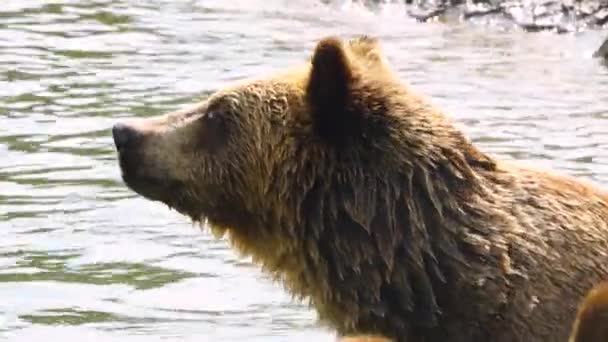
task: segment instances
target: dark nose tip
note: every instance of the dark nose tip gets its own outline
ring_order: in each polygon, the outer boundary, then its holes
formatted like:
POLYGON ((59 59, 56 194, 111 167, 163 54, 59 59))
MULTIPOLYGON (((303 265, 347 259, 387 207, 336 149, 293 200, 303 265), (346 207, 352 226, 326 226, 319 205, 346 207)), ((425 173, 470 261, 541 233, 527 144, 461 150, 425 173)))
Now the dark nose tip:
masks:
POLYGON ((113 138, 117 149, 121 150, 120 149, 132 146, 140 139, 140 135, 136 129, 126 124, 122 123, 118 123, 113 126, 112 131, 113 138))

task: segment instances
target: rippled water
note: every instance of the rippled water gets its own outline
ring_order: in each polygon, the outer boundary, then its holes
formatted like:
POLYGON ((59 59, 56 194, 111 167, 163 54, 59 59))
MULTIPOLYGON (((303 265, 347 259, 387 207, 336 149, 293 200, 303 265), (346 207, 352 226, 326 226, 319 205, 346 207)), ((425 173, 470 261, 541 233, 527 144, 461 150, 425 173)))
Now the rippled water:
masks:
POLYGON ((508 158, 517 158, 608 184, 608 73, 606 67, 590 56, 603 38, 603 32, 588 32, 575 35, 533 34, 453 23, 418 24, 408 19, 400 5, 392 4, 372 11, 344 2, 257 0, 242 1, 96 0, 77 1, 3 0, 0 6, 0 335, 12 341, 44 341, 55 338, 62 341, 279 341, 332 340, 334 335, 315 326, 315 315, 305 306, 291 301, 279 285, 269 282, 249 260, 240 259, 226 245, 193 227, 186 219, 160 205, 135 196, 121 182, 108 127, 121 116, 146 116, 173 110, 233 80, 276 70, 305 60, 317 39, 326 34, 351 35, 365 33, 380 36, 391 61, 401 76, 450 111, 482 148, 508 158))

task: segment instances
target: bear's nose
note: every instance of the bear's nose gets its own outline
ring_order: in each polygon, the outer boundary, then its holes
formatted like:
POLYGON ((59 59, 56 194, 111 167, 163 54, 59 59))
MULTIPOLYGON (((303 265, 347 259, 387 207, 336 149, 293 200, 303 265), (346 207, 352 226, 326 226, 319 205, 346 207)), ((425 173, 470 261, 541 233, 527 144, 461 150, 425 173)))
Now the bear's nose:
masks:
POLYGON ((123 123, 116 123, 112 128, 112 133, 115 145, 118 150, 132 146, 140 139, 140 135, 138 131, 133 127, 123 123))

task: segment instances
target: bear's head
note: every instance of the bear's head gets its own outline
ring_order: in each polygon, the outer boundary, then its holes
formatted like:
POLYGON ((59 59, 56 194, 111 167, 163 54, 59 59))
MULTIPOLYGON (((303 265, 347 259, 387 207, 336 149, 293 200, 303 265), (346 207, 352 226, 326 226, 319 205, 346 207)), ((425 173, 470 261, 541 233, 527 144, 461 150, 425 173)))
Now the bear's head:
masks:
POLYGON ((203 101, 181 110, 158 117, 136 119, 116 124, 112 129, 124 181, 129 187, 146 198, 163 202, 195 220, 208 220, 212 228, 240 230, 242 234, 256 234, 248 230, 300 227, 304 221, 314 227, 330 224, 324 214, 339 220, 341 215, 368 231, 386 192, 399 197, 399 182, 417 182, 410 173, 418 169, 422 181, 432 179, 434 170, 448 174, 456 181, 469 173, 470 162, 491 163, 489 159, 476 151, 442 113, 400 81, 392 71, 377 39, 362 36, 346 42, 334 37, 326 37, 317 43, 309 63, 267 77, 241 81, 216 92, 203 101))
POLYGON ((323 169, 324 156, 318 154, 341 154, 344 159, 361 157, 362 152, 367 155, 365 162, 372 164, 379 154, 369 152, 387 147, 393 118, 389 116, 388 110, 395 106, 393 93, 399 89, 391 77, 378 43, 373 38, 361 37, 346 44, 335 38, 326 38, 318 43, 310 64, 265 78, 242 81, 215 93, 205 100, 184 109, 158 117, 133 119, 116 124, 112 131, 119 158, 123 179, 130 188, 148 199, 161 201, 196 220, 206 218, 226 226, 239 225, 239 220, 252 220, 252 210, 255 216, 264 215, 264 208, 270 199, 284 194, 273 193, 281 183, 292 181, 306 182, 310 179, 291 179, 302 168, 311 173, 306 177, 314 177, 315 168, 323 169))

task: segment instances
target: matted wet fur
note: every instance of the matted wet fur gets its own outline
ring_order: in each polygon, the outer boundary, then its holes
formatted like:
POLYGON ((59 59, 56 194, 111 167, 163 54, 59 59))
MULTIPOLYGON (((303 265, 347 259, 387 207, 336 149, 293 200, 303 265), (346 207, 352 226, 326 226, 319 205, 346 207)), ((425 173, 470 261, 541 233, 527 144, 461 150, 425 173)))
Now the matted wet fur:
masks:
MULTIPOLYGON (((580 304, 575 321, 573 325, 571 335, 568 342, 608 342, 608 280, 599 284, 590 290, 580 304)), ((391 340, 382 336, 360 335, 348 336, 340 339, 336 342, 394 342, 391 340)))
POLYGON ((590 290, 588 294, 581 303, 578 311, 569 342, 608 342, 608 282, 602 282, 590 290))
POLYGON ((319 40, 309 63, 272 76, 239 82, 184 110, 154 118, 133 120, 113 128, 125 184, 143 196, 165 203, 197 221, 206 221, 214 234, 227 237, 236 250, 250 257, 297 299, 308 300, 317 312, 321 322, 343 335, 376 334, 394 338, 396 342, 460 341, 566 341, 581 296, 608 273, 608 195, 581 180, 495 159, 476 148, 441 110, 396 77, 375 38, 361 37, 345 43, 333 36, 319 40))

